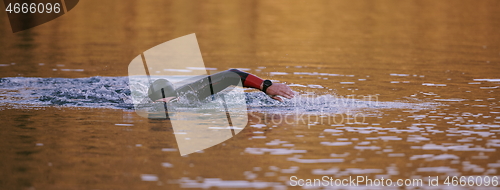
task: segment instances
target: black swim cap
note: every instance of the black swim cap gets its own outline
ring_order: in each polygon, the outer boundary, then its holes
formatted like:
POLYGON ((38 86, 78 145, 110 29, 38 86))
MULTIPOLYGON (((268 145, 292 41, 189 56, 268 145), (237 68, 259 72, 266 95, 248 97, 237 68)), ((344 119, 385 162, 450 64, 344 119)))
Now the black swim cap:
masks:
POLYGON ((167 97, 175 97, 177 96, 173 85, 172 83, 165 79, 158 79, 151 84, 148 90, 148 94, 149 98, 153 101, 167 97), (162 94, 162 90, 163 88, 163 92, 162 94))

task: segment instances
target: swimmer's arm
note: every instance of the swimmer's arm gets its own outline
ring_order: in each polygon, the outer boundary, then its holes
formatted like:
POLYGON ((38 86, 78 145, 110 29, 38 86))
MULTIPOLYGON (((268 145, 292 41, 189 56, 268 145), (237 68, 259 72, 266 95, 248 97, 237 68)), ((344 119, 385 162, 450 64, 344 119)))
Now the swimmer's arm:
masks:
MULTIPOLYGON (((280 96, 287 98, 293 98, 294 94, 292 90, 286 84, 280 83, 274 83, 269 87, 267 88, 266 93, 268 95, 272 98, 279 101, 283 101, 283 100, 280 96)), ((241 71, 237 69, 231 69, 230 71, 234 72, 240 76, 244 87, 254 88, 256 89, 263 90, 263 84, 264 80, 252 74, 241 71)))

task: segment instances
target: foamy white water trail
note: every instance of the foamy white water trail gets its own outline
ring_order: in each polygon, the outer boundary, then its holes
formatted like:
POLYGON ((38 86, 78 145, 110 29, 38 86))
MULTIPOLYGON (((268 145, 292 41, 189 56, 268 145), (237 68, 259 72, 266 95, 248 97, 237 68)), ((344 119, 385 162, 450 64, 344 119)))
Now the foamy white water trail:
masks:
MULTIPOLYGON (((130 90, 128 77, 103 77, 97 76, 86 78, 27 78, 23 77, 5 78, 0 78, 0 104, 18 108, 26 108, 44 106, 65 106, 122 109, 134 109, 133 102, 131 98, 131 93, 136 93, 147 94, 147 86, 137 89, 130 90)), ((261 92, 245 92, 246 98, 246 103, 251 110, 270 112, 288 112, 313 113, 331 113, 344 112, 348 110, 377 109, 422 109, 434 107, 439 104, 431 102, 421 102, 417 103, 401 102, 381 102, 374 96, 341 97, 333 95, 298 94, 294 99, 287 99, 283 102, 276 101, 261 92)), ((183 106, 192 107, 194 103, 185 101, 181 99, 177 104, 183 106)), ((233 98, 226 98, 226 101, 231 101, 233 98)), ((312 87, 310 91, 315 91, 312 87)), ((147 102, 151 100, 143 100, 147 102)), ((206 101, 209 101, 210 97, 206 101)))

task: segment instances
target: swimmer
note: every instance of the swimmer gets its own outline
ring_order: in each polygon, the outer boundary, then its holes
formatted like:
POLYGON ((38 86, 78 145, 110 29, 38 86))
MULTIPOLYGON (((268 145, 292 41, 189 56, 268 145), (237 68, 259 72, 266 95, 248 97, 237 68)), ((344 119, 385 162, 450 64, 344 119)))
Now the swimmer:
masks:
POLYGON ((280 83, 274 83, 269 80, 264 80, 252 74, 241 71, 237 69, 230 69, 205 77, 194 82, 189 83, 174 89, 173 84, 164 79, 159 79, 153 82, 150 86, 148 93, 149 98, 154 101, 168 102, 176 99, 181 96, 190 95, 198 100, 202 100, 209 96, 217 93, 227 88, 233 87, 241 83, 245 87, 257 89, 265 93, 273 99, 283 102, 282 97, 290 99, 294 97, 294 93, 286 84, 280 83))

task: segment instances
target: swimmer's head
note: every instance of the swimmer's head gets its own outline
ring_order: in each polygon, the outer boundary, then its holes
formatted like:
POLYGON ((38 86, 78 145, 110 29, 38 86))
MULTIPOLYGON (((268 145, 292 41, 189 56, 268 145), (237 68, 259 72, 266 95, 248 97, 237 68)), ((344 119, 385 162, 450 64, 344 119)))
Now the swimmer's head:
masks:
POLYGON ((172 83, 165 79, 158 79, 151 84, 148 90, 148 97, 153 101, 168 97, 175 97, 176 95, 174 87, 172 83))

